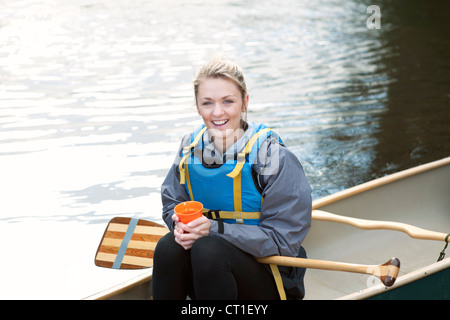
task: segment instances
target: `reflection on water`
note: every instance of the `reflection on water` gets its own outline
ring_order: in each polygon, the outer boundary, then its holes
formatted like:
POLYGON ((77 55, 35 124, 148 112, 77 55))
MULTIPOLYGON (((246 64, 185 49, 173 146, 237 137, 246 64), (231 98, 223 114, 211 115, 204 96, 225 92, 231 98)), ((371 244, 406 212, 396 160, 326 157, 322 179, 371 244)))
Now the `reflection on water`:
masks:
POLYGON ((378 1, 382 14, 381 30, 366 28, 368 1, 273 1, 243 2, 221 0, 212 2, 171 0, 161 3, 141 0, 113 1, 93 1, 19 0, 0 3, 0 191, 2 195, 0 223, 2 227, 42 221, 80 222, 87 224, 104 223, 116 215, 136 216, 161 222, 159 187, 174 157, 181 136, 201 122, 194 108, 191 82, 195 72, 214 52, 222 52, 242 65, 246 74, 250 93, 249 120, 266 123, 279 132, 286 144, 300 159, 311 183, 315 199, 375 178, 449 155, 449 48, 445 4, 439 1, 378 1))
POLYGON ((375 176, 391 173, 417 165, 449 156, 450 152, 450 45, 448 37, 450 33, 450 27, 446 18, 450 3, 436 0, 428 1, 411 1, 401 0, 387 2, 384 12, 391 25, 387 32, 381 34, 382 39, 391 50, 391 54, 384 56, 383 61, 389 71, 389 77, 394 79, 387 88, 388 94, 386 113, 380 120, 380 130, 375 136, 378 140, 378 144, 375 150, 377 155, 372 164, 372 170, 375 176))

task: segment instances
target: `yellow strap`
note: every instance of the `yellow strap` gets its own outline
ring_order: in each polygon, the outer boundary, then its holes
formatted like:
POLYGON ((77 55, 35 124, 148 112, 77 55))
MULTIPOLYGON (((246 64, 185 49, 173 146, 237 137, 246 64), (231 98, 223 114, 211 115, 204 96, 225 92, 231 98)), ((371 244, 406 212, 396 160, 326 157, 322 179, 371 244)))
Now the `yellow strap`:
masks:
POLYGON ((194 140, 190 145, 183 148, 183 156, 181 160, 179 165, 180 177, 180 184, 185 184, 185 167, 187 168, 187 164, 185 165, 186 160, 189 158, 192 147, 193 148, 198 144, 204 132, 206 131, 207 127, 205 126, 197 135, 194 140))
MULTIPOLYGON (((213 219, 218 219, 220 215, 220 219, 260 219, 261 212, 242 212, 226 211, 218 210, 219 212, 219 216, 216 216, 215 212, 211 210, 211 215, 213 219)), ((209 209, 203 209, 203 214, 209 213, 209 209)))
POLYGON ((186 148, 185 147, 183 152, 184 154, 181 160, 179 165, 180 177, 180 184, 185 184, 185 167, 184 169, 185 162, 188 158, 190 155, 190 150, 189 148, 186 153, 186 148))
POLYGON ((185 170, 187 183, 188 189, 189 194, 191 202, 192 201, 194 201, 194 198, 191 185, 189 175, 189 171, 188 166, 189 165, 185 164, 185 170))
POLYGON ((250 152, 253 146, 261 135, 271 130, 270 128, 266 128, 264 129, 259 131, 254 135, 251 138, 246 145, 244 149, 241 153, 238 154, 238 160, 236 165, 233 171, 226 175, 229 177, 233 178, 233 179, 238 176, 242 169, 245 163, 245 159, 246 155, 250 152))
POLYGON ((191 148, 196 146, 200 140, 204 132, 206 131, 207 127, 205 126, 197 135, 190 147, 191 147, 191 148))
POLYGON ((282 281, 280 273, 278 268, 277 265, 273 264, 269 264, 271 270, 274 277, 275 281, 280 297, 281 300, 286 300, 286 296, 282 281))
POLYGON ((239 173, 233 180, 233 185, 234 205, 234 211, 237 212, 242 212, 242 207, 241 188, 241 174, 239 173))

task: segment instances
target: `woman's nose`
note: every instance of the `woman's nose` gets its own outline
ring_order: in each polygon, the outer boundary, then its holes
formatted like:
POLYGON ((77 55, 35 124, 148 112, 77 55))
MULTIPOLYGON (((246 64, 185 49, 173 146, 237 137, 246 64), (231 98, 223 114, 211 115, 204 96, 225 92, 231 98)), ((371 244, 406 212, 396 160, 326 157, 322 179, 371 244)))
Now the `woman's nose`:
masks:
POLYGON ((221 117, 219 116, 223 115, 223 109, 220 103, 215 103, 214 105, 213 112, 213 116, 216 117, 221 117))

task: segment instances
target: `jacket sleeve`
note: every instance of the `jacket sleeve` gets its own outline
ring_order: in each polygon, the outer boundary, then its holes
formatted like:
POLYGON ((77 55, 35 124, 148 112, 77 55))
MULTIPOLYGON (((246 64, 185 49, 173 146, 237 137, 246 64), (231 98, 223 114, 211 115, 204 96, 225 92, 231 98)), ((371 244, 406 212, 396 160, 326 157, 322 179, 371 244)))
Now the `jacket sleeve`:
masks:
POLYGON ((190 199, 187 193, 184 185, 180 184, 180 175, 178 166, 181 160, 180 153, 183 147, 188 144, 189 140, 189 136, 188 135, 183 138, 180 147, 175 158, 174 162, 170 168, 168 173, 161 187, 162 207, 162 217, 169 229, 169 230, 173 231, 173 222, 171 217, 174 212, 174 207, 178 204, 182 202, 191 200, 190 199))
POLYGON ((302 242, 310 228, 312 204, 311 189, 303 169, 297 157, 286 148, 273 140, 268 140, 261 147, 258 153, 258 162, 253 166, 261 178, 263 202, 259 226, 235 224, 224 224, 223 234, 218 232, 217 222, 213 221, 210 231, 210 235, 215 235, 223 238, 242 250, 258 257, 273 255, 297 256, 302 242))

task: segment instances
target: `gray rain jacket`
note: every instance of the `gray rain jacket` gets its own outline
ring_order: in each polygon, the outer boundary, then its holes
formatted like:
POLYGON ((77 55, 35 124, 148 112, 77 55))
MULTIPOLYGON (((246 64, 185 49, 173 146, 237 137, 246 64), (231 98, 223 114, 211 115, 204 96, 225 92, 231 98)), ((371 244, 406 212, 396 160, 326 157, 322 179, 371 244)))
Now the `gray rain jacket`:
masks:
MULTIPOLYGON (((274 255, 301 257, 306 257, 305 251, 301 245, 310 228, 312 206, 311 189, 298 158, 274 137, 269 137, 261 146, 258 152, 257 160, 253 166, 257 178, 255 183, 260 191, 264 199, 261 210, 260 225, 224 224, 223 234, 218 232, 218 222, 211 219, 210 235, 220 237, 242 250, 256 257, 262 257, 274 255)), ((180 174, 178 166, 181 159, 180 155, 183 147, 190 145, 190 134, 186 134, 182 141, 174 163, 171 167, 162 185, 161 190, 163 209, 163 219, 171 231, 173 230, 173 222, 171 218, 174 208, 178 203, 190 200, 184 185, 180 184, 180 174)), ((287 297, 293 299, 301 299, 304 295, 303 279, 305 270, 300 268, 279 267, 287 297)), ((252 130, 246 130, 245 134, 227 152, 240 152, 248 141, 252 130)), ((208 159, 208 157, 226 157, 217 150, 208 150, 204 149, 203 153, 204 163, 213 163, 218 159, 208 159)), ((211 139, 207 130, 202 139, 211 139)), ((206 148, 213 148, 214 144, 208 143, 206 148)))

